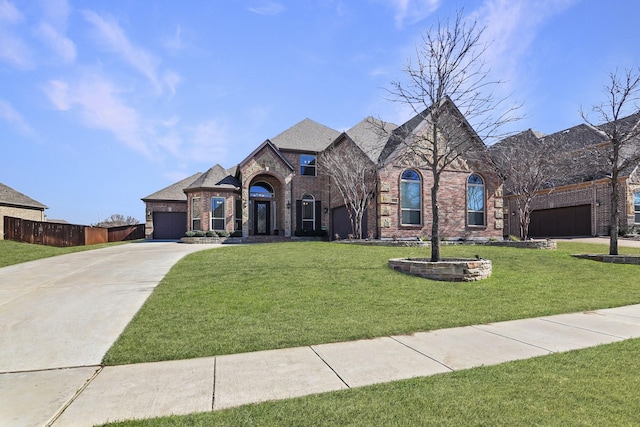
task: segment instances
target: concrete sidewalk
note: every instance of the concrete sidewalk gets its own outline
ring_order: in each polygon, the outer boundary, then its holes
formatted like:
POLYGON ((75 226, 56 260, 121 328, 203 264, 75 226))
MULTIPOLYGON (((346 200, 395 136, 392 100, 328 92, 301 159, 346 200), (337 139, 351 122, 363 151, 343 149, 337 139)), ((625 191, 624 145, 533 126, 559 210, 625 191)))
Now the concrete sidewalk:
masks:
POLYGON ((89 426, 110 421, 212 411, 246 404, 301 396, 442 373, 595 346, 640 336, 640 305, 595 311, 503 322, 367 340, 186 360, 108 367, 92 367, 0 375, 0 396, 4 396, 2 421, 15 425, 42 425, 52 421, 52 426, 89 426), (39 417, 19 410, 35 399, 41 402, 39 417), (7 399, 8 384, 23 384, 7 399), (66 386, 66 396, 61 395, 61 385, 66 386), (6 418, 8 410, 13 411, 14 418, 6 418))

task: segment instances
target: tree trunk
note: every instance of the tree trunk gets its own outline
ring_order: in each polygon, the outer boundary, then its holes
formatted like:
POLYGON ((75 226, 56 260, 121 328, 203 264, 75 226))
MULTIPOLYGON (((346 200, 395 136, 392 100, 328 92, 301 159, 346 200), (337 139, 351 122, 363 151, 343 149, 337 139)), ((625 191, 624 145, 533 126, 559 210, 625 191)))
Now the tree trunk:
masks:
POLYGON ((436 177, 434 177, 434 184, 431 190, 432 223, 431 251, 431 262, 436 262, 440 261, 440 244, 439 221, 439 207, 437 195, 438 195, 439 179, 436 177))
POLYGON ((611 193, 611 201, 610 234, 609 255, 618 255, 618 242, 619 220, 619 193, 618 188, 619 186, 617 176, 618 174, 616 169, 612 177, 611 186, 612 195, 611 193))

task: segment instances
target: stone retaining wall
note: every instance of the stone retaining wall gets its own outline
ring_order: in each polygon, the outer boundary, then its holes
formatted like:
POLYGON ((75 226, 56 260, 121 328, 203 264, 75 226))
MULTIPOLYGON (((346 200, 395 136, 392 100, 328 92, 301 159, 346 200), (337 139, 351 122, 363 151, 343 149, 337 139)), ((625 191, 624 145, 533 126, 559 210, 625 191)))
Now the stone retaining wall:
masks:
POLYGON ((389 267, 404 273, 434 280, 447 281, 464 282, 481 280, 490 277, 492 270, 492 264, 490 260, 480 259, 455 259, 447 258, 437 262, 432 262, 424 258, 397 258, 388 260, 389 267))
POLYGON ((572 256, 577 258, 594 260, 595 261, 611 263, 626 264, 640 265, 640 255, 633 255, 625 254, 619 255, 597 254, 573 254, 572 256))

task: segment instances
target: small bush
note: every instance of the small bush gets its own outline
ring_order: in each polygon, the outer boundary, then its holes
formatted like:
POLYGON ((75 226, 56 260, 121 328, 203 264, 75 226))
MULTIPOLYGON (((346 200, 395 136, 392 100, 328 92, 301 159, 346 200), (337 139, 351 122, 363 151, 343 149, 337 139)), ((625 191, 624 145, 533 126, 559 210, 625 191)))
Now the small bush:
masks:
POLYGON ((217 235, 220 237, 227 237, 228 233, 226 231, 222 230, 222 231, 217 232, 217 235))
POLYGON ((205 232, 200 230, 196 230, 195 232, 194 230, 194 237, 205 237, 206 233, 205 232))
POLYGON ((205 233, 206 237, 217 237, 218 235, 215 230, 210 230, 205 233))
POLYGON ((188 231, 185 233, 185 237, 194 237, 196 233, 194 232, 196 231, 188 231))

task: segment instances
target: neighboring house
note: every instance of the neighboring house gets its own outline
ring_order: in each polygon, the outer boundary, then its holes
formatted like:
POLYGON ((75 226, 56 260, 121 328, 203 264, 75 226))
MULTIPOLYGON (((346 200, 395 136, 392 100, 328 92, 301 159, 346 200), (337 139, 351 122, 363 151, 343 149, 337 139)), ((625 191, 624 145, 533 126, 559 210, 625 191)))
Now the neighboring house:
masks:
POLYGON ((6 216, 19 218, 36 221, 45 221, 45 215, 44 210, 49 207, 23 194, 4 184, 0 183, 0 240, 4 240, 4 217, 6 216))
MULTIPOLYGON (((592 154, 598 150, 602 152, 610 147, 610 142, 604 133, 600 130, 604 125, 597 127, 582 124, 550 135, 540 136, 563 148, 570 156, 554 153, 548 153, 565 163, 558 165, 569 172, 562 178, 546 183, 545 188, 537 194, 532 204, 531 222, 529 228, 529 237, 564 237, 609 235, 611 192, 610 183, 608 177, 611 172, 603 161, 593 161, 592 154), (572 158, 569 168, 566 164, 567 157, 572 158)), ((640 224, 640 165, 637 164, 621 172, 620 179, 621 187, 620 208, 621 216, 619 225, 625 229, 640 224)), ((512 195, 506 194, 505 199, 505 234, 519 236, 518 216, 512 195)), ((640 117, 638 113, 620 120, 635 125, 640 117)))
MULTIPOLYGON (((311 120, 306 119, 278 135, 265 141, 237 165, 228 170, 217 164, 204 173, 198 173, 142 199, 146 205, 146 234, 149 239, 178 238, 188 230, 236 232, 246 239, 261 236, 325 235, 346 238, 350 231, 347 209, 328 176, 318 162, 319 155, 332 144, 341 143, 356 144, 369 161, 378 166, 377 191, 371 200, 362 224, 365 236, 386 239, 427 237, 431 234, 430 193, 432 181, 429 172, 409 163, 400 153, 407 149, 394 138, 384 136, 372 125, 373 119, 366 119, 342 133, 311 120)), ((502 183, 491 169, 477 162, 463 158, 443 174, 440 191, 441 219, 441 234, 444 239, 485 239, 502 236, 503 218, 502 183), (469 194, 477 196, 472 206, 468 206, 469 194)), ((425 120, 419 115, 398 128, 418 131, 425 120)), ((388 124, 389 131, 399 127, 388 124)))

